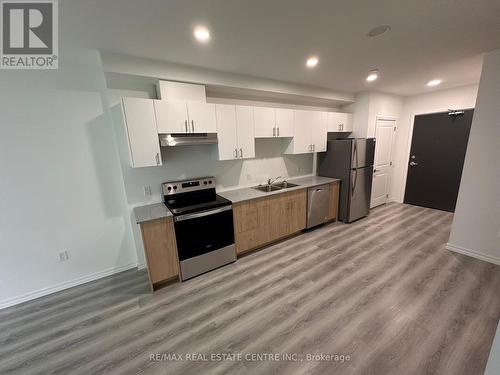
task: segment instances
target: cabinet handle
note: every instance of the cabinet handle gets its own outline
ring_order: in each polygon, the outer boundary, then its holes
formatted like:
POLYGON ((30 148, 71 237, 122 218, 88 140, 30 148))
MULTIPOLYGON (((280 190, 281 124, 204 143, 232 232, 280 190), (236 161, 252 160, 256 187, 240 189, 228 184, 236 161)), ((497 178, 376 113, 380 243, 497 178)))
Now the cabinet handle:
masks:
POLYGON ((234 158, 237 158, 238 156, 237 152, 237 148, 235 148, 234 151, 234 158))
POLYGON ((273 137, 277 136, 276 135, 276 129, 277 128, 273 127, 273 137))
POLYGON ((189 132, 188 127, 188 122, 189 121, 185 120, 185 130, 187 134, 189 132))
POLYGON ((155 157, 156 161, 156 164, 159 165, 160 164, 159 153, 156 153, 155 157))
POLYGON ((192 131, 194 134, 195 130, 194 125, 194 120, 191 120, 192 127, 192 131))
POLYGON ((279 138, 279 126, 277 129, 277 135, 279 138))
POLYGON ((243 152, 241 147, 240 150, 240 158, 243 158, 243 152))

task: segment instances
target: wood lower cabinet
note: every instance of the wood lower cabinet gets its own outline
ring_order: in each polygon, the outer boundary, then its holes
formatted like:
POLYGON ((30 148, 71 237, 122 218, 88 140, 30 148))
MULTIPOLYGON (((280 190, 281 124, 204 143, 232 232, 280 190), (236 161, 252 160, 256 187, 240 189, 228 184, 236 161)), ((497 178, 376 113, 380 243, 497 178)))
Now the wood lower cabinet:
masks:
POLYGON ((307 192, 305 190, 293 191, 234 204, 233 207, 235 239, 238 254, 241 254, 264 245, 295 233, 305 228, 306 224, 306 216, 307 192))
POLYGON ((331 220, 337 220, 338 214, 339 196, 340 186, 340 182, 330 183, 330 202, 328 215, 328 219, 331 220))
POLYGON ((271 211, 270 219, 271 237, 272 239, 276 239, 298 232, 306 227, 307 190, 300 190, 276 195, 276 197, 271 199, 270 207, 271 211))
POLYGON ((240 254, 271 241, 270 220, 270 209, 271 202, 268 197, 262 198, 235 204, 233 206, 233 210, 235 238, 237 253, 240 254))
POLYGON ((147 264, 148 273, 151 285, 153 289, 156 285, 178 277, 179 273, 179 269, 177 253, 177 248, 173 221, 172 217, 168 217, 141 223, 141 229, 147 264))

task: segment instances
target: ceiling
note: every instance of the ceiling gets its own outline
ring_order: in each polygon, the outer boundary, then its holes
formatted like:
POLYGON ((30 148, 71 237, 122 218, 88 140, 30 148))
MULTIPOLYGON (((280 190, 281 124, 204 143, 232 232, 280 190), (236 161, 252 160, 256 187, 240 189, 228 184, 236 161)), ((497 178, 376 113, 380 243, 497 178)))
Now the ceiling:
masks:
POLYGON ((478 82, 484 52, 500 47, 500 0, 345 0, 147 0, 68 0, 60 3, 62 38, 70 37, 86 46, 107 51, 248 75, 351 92, 373 89, 401 95, 410 95, 427 91, 426 82, 436 78, 444 80, 438 89, 478 82), (196 24, 206 25, 210 29, 211 39, 207 45, 198 44, 193 38, 192 29, 196 24), (366 37, 368 30, 382 24, 389 24, 393 29, 386 34, 373 38, 366 37), (316 68, 307 70, 305 63, 308 55, 316 54, 320 60, 316 68), (380 79, 370 84, 365 81, 368 70, 380 69, 380 79))

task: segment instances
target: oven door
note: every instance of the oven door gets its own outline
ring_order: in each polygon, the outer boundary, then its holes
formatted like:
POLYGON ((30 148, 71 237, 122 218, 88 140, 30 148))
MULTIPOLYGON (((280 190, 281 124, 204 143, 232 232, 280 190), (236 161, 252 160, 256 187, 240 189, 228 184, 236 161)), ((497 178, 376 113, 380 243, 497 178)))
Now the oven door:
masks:
POLYGON ((179 262, 185 260, 217 250, 234 244, 233 214, 231 206, 225 206, 216 209, 182 215, 174 217, 174 224, 179 258, 179 262))

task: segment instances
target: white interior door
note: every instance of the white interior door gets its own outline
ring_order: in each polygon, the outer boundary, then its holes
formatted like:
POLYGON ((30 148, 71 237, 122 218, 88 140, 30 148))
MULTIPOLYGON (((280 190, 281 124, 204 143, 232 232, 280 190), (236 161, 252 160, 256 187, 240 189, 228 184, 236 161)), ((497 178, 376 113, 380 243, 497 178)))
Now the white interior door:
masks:
POLYGON ((376 141, 375 146, 374 169, 370 208, 386 203, 388 198, 390 183, 390 179, 392 167, 392 150, 396 125, 394 120, 388 120, 378 119, 376 126, 376 141))
POLYGON ((238 158, 255 158, 255 147, 254 124, 254 114, 253 107, 245 106, 236 106, 236 128, 237 138, 238 158))
POLYGON ((189 102, 187 105, 188 109, 189 121, 189 126, 192 133, 217 133, 216 117, 215 108, 215 104, 199 102, 189 102))
POLYGON ((216 115, 218 131, 218 150, 219 160, 231 160, 237 158, 237 147, 236 124, 236 110, 234 105, 216 104, 216 115))

